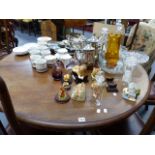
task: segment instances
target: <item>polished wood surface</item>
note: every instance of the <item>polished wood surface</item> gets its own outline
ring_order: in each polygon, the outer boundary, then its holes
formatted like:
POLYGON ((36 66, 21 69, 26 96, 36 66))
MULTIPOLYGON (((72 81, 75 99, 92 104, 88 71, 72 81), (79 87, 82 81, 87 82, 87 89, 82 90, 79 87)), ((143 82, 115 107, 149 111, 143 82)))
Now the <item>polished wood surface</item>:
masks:
POLYGON ((4 80, 0 77, 0 97, 1 103, 3 107, 3 109, 8 120, 12 128, 16 131, 17 131, 17 133, 21 134, 21 132, 19 131, 21 131, 18 121, 16 117, 16 112, 15 114, 14 108, 12 104, 10 95, 8 89, 4 80))
POLYGON ((134 81, 139 85, 137 86, 141 89, 141 93, 136 102, 136 103, 124 100, 121 95, 123 84, 122 86, 121 79, 122 77, 118 75, 115 79, 118 86, 119 92, 114 97, 113 93, 107 93, 105 88, 102 93, 103 95, 103 104, 101 109, 106 108, 108 109, 108 113, 96 113, 97 107, 96 109, 95 101, 92 96, 92 91, 90 87, 91 80, 86 86, 87 90, 86 95, 86 102, 76 102, 72 100, 65 104, 59 104, 55 102, 54 98, 59 89, 62 84, 58 81, 54 81, 51 76, 51 68, 45 73, 39 73, 35 71, 32 67, 28 56, 16 56, 12 54, 0 61, 0 75, 5 81, 9 90, 12 101, 18 120, 23 123, 32 125, 40 128, 57 129, 71 129, 92 128, 102 126, 109 125, 122 120, 126 118, 137 110, 144 102, 147 99, 149 91, 149 82, 148 77, 145 71, 141 66, 137 66, 137 67, 134 73, 134 81), (78 117, 85 117, 87 122, 78 122, 78 117))

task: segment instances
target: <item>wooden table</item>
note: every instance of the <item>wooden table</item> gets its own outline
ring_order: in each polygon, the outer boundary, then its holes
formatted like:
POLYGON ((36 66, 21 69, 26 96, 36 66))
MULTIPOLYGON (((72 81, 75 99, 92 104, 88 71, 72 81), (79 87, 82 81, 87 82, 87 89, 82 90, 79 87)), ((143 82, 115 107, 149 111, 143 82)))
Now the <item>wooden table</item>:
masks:
POLYGON ((101 126, 104 126, 118 122, 126 118, 135 112, 138 108, 142 106, 148 95, 149 91, 149 82, 147 74, 141 66, 137 66, 137 67, 134 73, 134 80, 137 84, 141 91, 140 95, 135 103, 130 101, 124 100, 121 95, 123 86, 121 80, 121 76, 116 76, 116 83, 118 84, 118 88, 119 92, 116 94, 106 92, 106 89, 103 90, 103 104, 101 110, 105 108, 108 109, 108 113, 100 112, 102 113, 97 113, 97 108, 95 104, 95 101, 92 96, 92 91, 90 87, 91 80, 86 86, 87 90, 86 95, 86 102, 76 102, 72 100, 65 104, 60 104, 56 103, 54 99, 55 95, 58 91, 61 85, 60 81, 53 81, 51 74, 51 68, 45 73, 39 73, 35 71, 32 67, 28 56, 16 56, 12 54, 0 61, 0 75, 3 77, 7 84, 18 119, 22 122, 34 125, 40 128, 59 129, 81 129, 93 128, 101 126), (84 122, 79 122, 78 119, 80 117, 85 117, 86 121, 84 122))

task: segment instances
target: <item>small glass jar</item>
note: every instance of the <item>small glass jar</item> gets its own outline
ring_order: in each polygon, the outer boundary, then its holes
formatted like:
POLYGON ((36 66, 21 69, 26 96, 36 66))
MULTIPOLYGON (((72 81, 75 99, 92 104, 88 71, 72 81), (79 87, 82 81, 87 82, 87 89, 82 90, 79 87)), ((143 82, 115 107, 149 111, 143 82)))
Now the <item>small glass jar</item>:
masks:
POLYGON ((102 92, 105 85, 104 84, 105 79, 103 75, 101 74, 97 74, 95 77, 96 81, 93 82, 92 85, 93 96, 96 100, 96 106, 101 106, 102 104, 102 97, 103 93, 102 92))
POLYGON ((55 80, 61 80, 62 79, 62 75, 64 66, 62 62, 58 60, 57 60, 55 64, 53 65, 52 72, 52 76, 54 79, 55 80))

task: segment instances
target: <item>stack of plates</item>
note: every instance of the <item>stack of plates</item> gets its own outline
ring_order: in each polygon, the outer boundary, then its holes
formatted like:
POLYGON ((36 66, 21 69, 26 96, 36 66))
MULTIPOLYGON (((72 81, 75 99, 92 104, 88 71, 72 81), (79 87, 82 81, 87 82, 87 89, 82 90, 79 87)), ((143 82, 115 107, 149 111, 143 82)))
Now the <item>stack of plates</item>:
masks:
POLYGON ((47 36, 42 36, 44 37, 38 37, 37 39, 38 43, 42 43, 45 42, 43 43, 47 42, 46 43, 52 40, 52 38, 47 36))
POLYGON ((28 52, 27 48, 23 46, 18 46, 20 47, 16 47, 13 49, 13 53, 15 53, 15 55, 24 55, 28 54, 28 52))
POLYGON ((30 49, 33 48, 35 48, 39 46, 37 43, 27 43, 22 46, 20 46, 13 48, 13 53, 15 53, 15 55, 24 55, 28 54, 30 49))
POLYGON ((27 50, 30 50, 32 48, 37 48, 39 45, 36 43, 27 43, 23 45, 26 49, 27 47, 27 50))

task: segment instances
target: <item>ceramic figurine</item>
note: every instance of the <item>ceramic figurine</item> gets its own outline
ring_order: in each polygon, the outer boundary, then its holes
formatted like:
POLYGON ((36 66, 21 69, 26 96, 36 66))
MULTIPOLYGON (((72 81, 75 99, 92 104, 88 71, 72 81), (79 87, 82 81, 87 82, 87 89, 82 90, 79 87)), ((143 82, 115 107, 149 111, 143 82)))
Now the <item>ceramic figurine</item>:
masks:
POLYGON ((71 84, 68 82, 63 82, 63 87, 67 90, 69 90, 71 88, 71 84))
POLYGON ((136 101, 137 98, 140 94, 140 88, 139 90, 134 82, 130 82, 132 83, 129 83, 128 87, 124 88, 123 91, 122 97, 125 99, 132 101, 136 101))
POLYGON ((81 84, 76 85, 73 89, 71 97, 73 100, 79 101, 83 102, 81 101, 85 101, 86 95, 86 91, 85 84, 83 83, 79 83, 81 84))
POLYGON ((66 92, 64 88, 65 87, 61 87, 55 98, 56 101, 61 103, 68 102, 70 99, 70 97, 66 92))
POLYGON ((62 81, 63 87, 67 90, 69 90, 71 87, 72 79, 70 74, 66 74, 64 75, 63 76, 62 81))
POLYGON ((92 79, 95 80, 95 77, 98 72, 102 70, 99 68, 94 67, 92 72, 91 75, 92 79))
POLYGON ((67 74, 63 75, 62 83, 63 82, 67 82, 71 84, 72 80, 71 75, 70 74, 67 74))
POLYGON ((87 82, 88 82, 87 68, 86 65, 79 65, 81 66, 77 65, 73 67, 72 70, 73 77, 76 83, 87 82))

